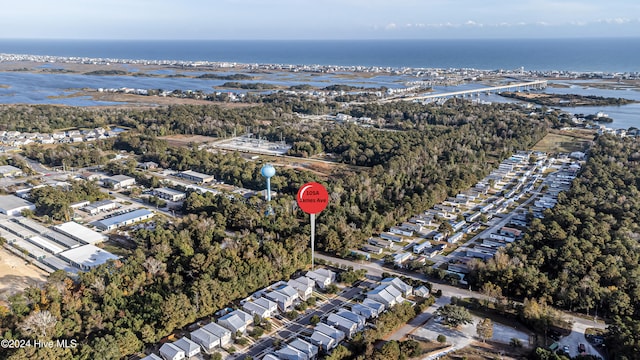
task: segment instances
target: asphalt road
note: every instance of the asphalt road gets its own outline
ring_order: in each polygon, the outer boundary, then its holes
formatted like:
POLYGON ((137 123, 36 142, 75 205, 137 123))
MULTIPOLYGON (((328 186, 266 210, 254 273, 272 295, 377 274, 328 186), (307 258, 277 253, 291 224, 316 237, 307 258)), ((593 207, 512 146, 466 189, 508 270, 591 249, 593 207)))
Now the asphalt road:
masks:
POLYGON ((271 335, 260 339, 243 353, 237 354, 234 358, 243 358, 247 356, 257 359, 274 350, 273 344, 275 339, 280 339, 285 343, 295 338, 301 333, 305 331, 311 331, 310 327, 310 319, 315 315, 322 317, 334 310, 343 306, 354 299, 362 290, 360 287, 349 287, 341 291, 337 297, 330 299, 316 309, 309 311, 288 323, 271 335))

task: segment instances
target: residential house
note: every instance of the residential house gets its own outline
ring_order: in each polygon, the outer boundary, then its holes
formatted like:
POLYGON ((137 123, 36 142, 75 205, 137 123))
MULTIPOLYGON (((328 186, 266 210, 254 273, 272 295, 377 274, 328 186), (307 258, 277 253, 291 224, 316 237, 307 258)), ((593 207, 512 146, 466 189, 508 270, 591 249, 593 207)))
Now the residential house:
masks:
POLYGON ((235 310, 230 313, 218 319, 217 323, 222 326, 234 333, 240 332, 245 334, 247 326, 253 324, 253 316, 241 310, 235 310))
POLYGON ((345 339, 346 336, 344 332, 330 325, 328 325, 323 323, 319 323, 315 326, 314 330, 322 333, 332 338, 336 341, 336 346, 345 339))
POLYGON ((295 301, 298 300, 298 292, 292 287, 288 285, 281 285, 273 291, 266 293, 265 296, 268 299, 273 301, 277 303, 280 311, 287 311, 293 307, 295 301))
POLYGON ((381 281, 382 286, 383 285, 387 285, 389 284, 393 286, 402 293, 403 296, 407 297, 411 295, 412 295, 413 289, 412 287, 396 277, 389 277, 391 278, 386 278, 381 281))
POLYGON ((303 352, 307 357, 310 360, 316 359, 318 355, 318 347, 306 341, 299 338, 297 338, 290 343, 288 345, 298 350, 303 352))
POLYGON ((336 314, 332 313, 327 317, 326 322, 327 324, 332 326, 344 332, 348 338, 351 338, 357 331, 358 326, 357 323, 336 314))
POLYGON ((301 351, 289 345, 286 345, 281 348, 275 351, 275 353, 279 359, 284 360, 308 360, 307 355, 301 351))
POLYGON ((414 245, 413 250, 414 254, 419 254, 423 253, 425 249, 429 248, 433 245, 428 241, 422 242, 424 243, 414 245))
POLYGON ((360 315, 346 309, 342 308, 335 313, 339 316, 347 319, 357 324, 357 331, 359 331, 363 329, 365 325, 366 321, 366 319, 360 315))
POLYGON ((383 253, 383 249, 380 247, 378 247, 373 245, 363 244, 361 248, 362 250, 373 254, 380 255, 383 253))
POLYGON ((430 292, 428 288, 426 286, 422 285, 414 289, 414 295, 417 296, 424 298, 426 298, 430 297, 430 292))
POLYGON ((336 347, 339 343, 334 338, 324 333, 315 329, 310 338, 311 342, 316 345, 320 348, 325 352, 327 352, 332 349, 336 347))
POLYGON ((227 329, 217 324, 212 322, 202 327, 202 329, 216 336, 220 339, 220 347, 225 347, 231 343, 232 337, 232 332, 227 329))
POLYGON ((362 304, 355 304, 351 306, 351 311, 354 313, 364 317, 364 318, 369 319, 374 318, 378 316, 378 312, 374 309, 366 306, 362 304))
POLYGON ((376 246, 382 248, 392 248, 393 244, 393 242, 389 240, 384 240, 380 238, 376 237, 372 237, 368 239, 368 243, 374 246, 376 246))
POLYGON ((447 242, 451 243, 455 243, 461 240, 464 236, 464 232, 457 232, 449 237, 447 240, 447 242))
POLYGON ((191 340, 185 337, 183 337, 172 343, 174 345, 181 349, 185 354, 187 359, 188 358, 195 356, 200 353, 200 347, 198 344, 191 340))
POLYGON ((383 304, 387 309, 403 301, 402 294, 399 290, 396 289, 393 285, 389 284, 386 285, 382 284, 367 293, 367 297, 383 304))
POLYGON ((412 236, 413 236, 413 231, 400 227, 396 226, 389 228, 389 232, 395 234, 409 237, 412 236))
POLYGON ((366 306, 374 310, 378 315, 384 312, 385 308, 385 305, 381 303, 370 298, 365 298, 362 303, 362 305, 366 306))
POLYGON ((159 351, 161 356, 166 360, 180 360, 185 359, 186 355, 184 351, 177 346, 171 343, 165 343, 160 347, 159 351))
POLYGON ((402 253, 397 253, 393 255, 393 261, 394 265, 399 267, 403 267, 403 264, 408 261, 411 257, 411 253, 410 253, 400 252, 402 253))
POLYGON ((403 240, 402 236, 387 232, 384 232, 380 234, 380 238, 387 240, 390 240, 394 242, 400 242, 403 240))
POLYGON ((153 354, 151 354, 139 360, 163 360, 162 358, 157 355, 153 354))
POLYGON ((305 276, 315 281, 317 286, 321 289, 325 289, 329 285, 335 282, 336 278, 335 272, 322 268, 320 268, 313 271, 309 271, 305 276))
POLYGON ((302 301, 306 301, 312 295, 315 284, 315 281, 303 276, 298 278, 289 280, 288 285, 294 288, 298 292, 298 296, 302 301))
POLYGON ((258 315, 261 319, 265 319, 270 318, 272 314, 268 309, 261 306, 253 302, 248 301, 243 304, 243 309, 248 313, 252 315, 258 315))
POLYGON ((203 348, 206 353, 212 353, 213 349, 220 346, 220 338, 217 336, 207 331, 202 328, 200 328, 190 333, 190 337, 192 341, 198 344, 203 348))

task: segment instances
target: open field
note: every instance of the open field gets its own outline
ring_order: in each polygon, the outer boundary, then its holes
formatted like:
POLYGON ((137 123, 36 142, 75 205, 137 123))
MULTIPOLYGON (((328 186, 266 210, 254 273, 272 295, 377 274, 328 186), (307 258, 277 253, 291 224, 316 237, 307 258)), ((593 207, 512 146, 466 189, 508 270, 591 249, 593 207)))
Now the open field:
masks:
POLYGON ((572 132, 565 131, 561 132, 550 132, 531 149, 533 150, 551 153, 558 152, 566 152, 568 153, 576 151, 585 151, 589 146, 593 138, 593 132, 588 133, 580 132, 572 132))
POLYGON ((167 136, 163 136, 158 138, 168 142, 172 146, 181 147, 188 146, 193 143, 200 144, 219 140, 218 138, 214 137, 199 135, 169 135, 167 136))
POLYGON ((45 282, 47 278, 47 273, 41 270, 3 248, 0 248, 0 300, 4 300, 9 296, 30 286, 40 284, 45 282))
POLYGON ((478 360, 495 359, 497 358, 505 360, 516 359, 523 359, 529 351, 528 349, 518 348, 495 342, 489 341, 485 343, 475 341, 471 345, 448 354, 441 358, 444 360, 458 360, 462 359, 473 360, 478 360))

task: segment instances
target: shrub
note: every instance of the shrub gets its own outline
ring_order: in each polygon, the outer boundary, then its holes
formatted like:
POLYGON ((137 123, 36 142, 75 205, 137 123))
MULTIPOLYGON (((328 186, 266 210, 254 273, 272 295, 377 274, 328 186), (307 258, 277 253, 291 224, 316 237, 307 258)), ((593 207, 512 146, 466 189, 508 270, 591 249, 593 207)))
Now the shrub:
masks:
POLYGON ((447 340, 446 336, 442 334, 439 334, 437 337, 437 341, 441 343, 445 343, 447 340))

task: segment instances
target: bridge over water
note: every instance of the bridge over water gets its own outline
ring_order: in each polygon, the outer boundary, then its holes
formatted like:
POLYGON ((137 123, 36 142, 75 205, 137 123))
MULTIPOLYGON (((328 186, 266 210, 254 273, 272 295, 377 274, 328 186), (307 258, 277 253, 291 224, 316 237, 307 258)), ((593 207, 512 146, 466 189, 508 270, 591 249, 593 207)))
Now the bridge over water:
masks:
POLYGON ((407 97, 402 97, 383 100, 383 102, 398 101, 434 101, 456 97, 463 97, 477 95, 484 93, 488 94, 493 92, 498 93, 502 91, 515 91, 535 89, 535 90, 544 89, 547 85, 547 80, 535 80, 537 81, 524 82, 498 86, 450 92, 424 95, 407 97))

